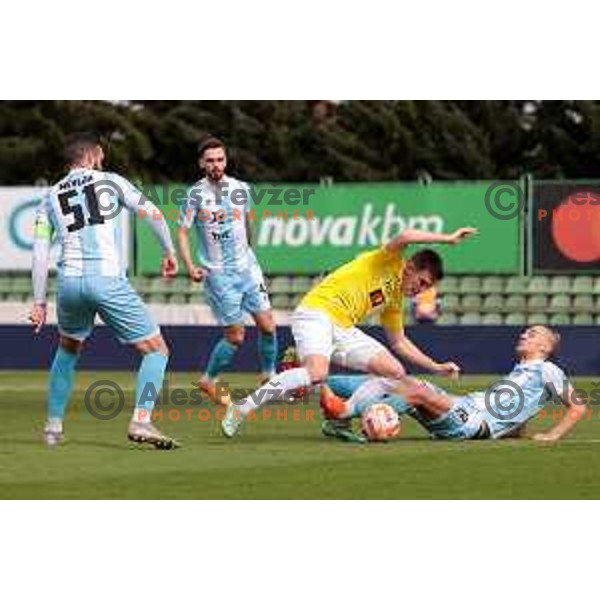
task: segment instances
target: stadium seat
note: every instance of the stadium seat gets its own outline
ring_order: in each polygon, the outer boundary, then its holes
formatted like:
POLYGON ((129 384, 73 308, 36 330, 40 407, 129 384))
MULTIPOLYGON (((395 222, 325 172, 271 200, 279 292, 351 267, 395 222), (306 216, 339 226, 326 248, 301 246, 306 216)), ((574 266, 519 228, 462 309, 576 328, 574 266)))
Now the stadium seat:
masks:
POLYGON ((531 278, 529 282, 528 289, 528 294, 548 294, 548 287, 549 287, 547 278, 543 276, 537 276, 531 278))
POLYGON ((469 312, 461 315, 459 322, 462 325, 481 325, 481 318, 479 313, 469 312))
POLYGON ((573 317, 573 322, 572 320, 573 325, 594 325, 594 319, 593 315, 589 314, 578 314, 573 317))
POLYGON ((584 313, 593 314, 595 309, 593 296, 589 295, 578 295, 574 297, 573 308, 574 312, 580 313, 584 313))
POLYGON ((571 306, 570 296, 563 294, 558 294, 551 297, 550 302, 548 308, 548 312, 556 314, 563 313, 568 313, 571 306))
POLYGON ((571 324, 571 320, 569 315, 565 313, 559 313, 551 316, 549 325, 556 326, 569 325, 571 324))
POLYGON ((528 304, 528 310, 533 313, 537 311, 538 312, 542 312, 546 310, 547 304, 547 297, 544 295, 534 295, 529 297, 528 304))
POLYGON ((512 312, 507 315, 505 320, 505 324, 508 325, 518 326, 525 325, 527 321, 526 315, 522 313, 516 312, 512 312))
POLYGON ((473 294, 468 294, 461 297, 461 309, 464 313, 471 312, 479 311, 481 304, 481 299, 479 295, 473 294))
POLYGON ((310 277, 297 277, 292 280, 292 287, 291 292, 298 294, 303 294, 307 292, 312 287, 312 283, 310 277))
POLYGON ((149 296, 149 302, 155 304, 165 304, 167 301, 167 295, 163 293, 157 292, 152 292, 149 296))
POLYGON ((4 299, 6 297, 10 294, 12 287, 12 283, 8 276, 4 275, 0 277, 0 298, 4 299))
POLYGON ((482 325, 503 325, 503 320, 502 315, 497 313, 492 313, 488 314, 485 314, 482 319, 482 325))
POLYGON ((149 293, 151 290, 151 286, 153 278, 143 277, 137 277, 131 280, 133 287, 141 294, 149 293))
POLYGON ((456 293, 459 291, 459 283, 457 278, 450 276, 445 276, 443 280, 440 283, 438 287, 441 294, 456 293))
POLYGON ((550 285, 550 293, 555 294, 569 294, 571 291, 571 281, 569 277, 563 276, 556 276, 551 278, 550 285))
POLYGON ((169 303, 171 304, 180 305, 187 304, 187 296, 183 294, 173 294, 169 299, 169 303))
POLYGON ((486 294, 502 294, 504 291, 504 282, 502 278, 497 276, 488 276, 483 281, 482 288, 482 292, 486 294))
POLYGON ((281 310, 287 310, 289 305, 289 300, 287 295, 283 294, 276 294, 271 297, 271 303, 273 308, 281 310))
POLYGON ((510 295, 507 299, 505 303, 505 310, 510 313, 515 312, 524 312, 527 308, 526 296, 518 294, 520 295, 510 295))
POLYGON ((162 278, 157 276, 157 277, 152 278, 151 282, 150 283, 149 291, 152 293, 162 293, 164 288, 164 283, 162 278))
POLYGON ((504 300, 502 295, 498 294, 491 294, 485 298, 483 304, 483 311, 487 313, 495 313, 502 312, 504 308, 504 300))
POLYGON ((444 311, 449 312, 455 312, 459 311, 460 304, 460 300, 458 295, 454 294, 445 294, 441 299, 441 303, 444 311))
POLYGON ((457 315, 451 312, 446 313, 442 313, 440 317, 436 322, 437 325, 445 326, 446 325, 455 325, 458 323, 458 319, 457 315))
POLYGON ((181 293, 186 294, 193 292, 192 287, 193 282, 187 277, 180 276, 174 279, 172 283, 172 291, 181 293))
POLYGON ((22 302, 28 300, 32 295, 32 284, 29 276, 20 276, 12 278, 11 283, 12 283, 8 295, 9 300, 22 302))
POLYGON ((506 285, 505 292, 508 294, 523 294, 527 293, 528 289, 528 279, 521 277, 509 277, 506 285))
POLYGON ((305 294, 303 293, 298 293, 300 294, 296 294, 289 297, 289 306, 287 306, 291 309, 295 309, 299 305, 305 294))
POLYGON ((270 286, 270 290, 272 294, 286 294, 292 291, 291 279, 287 277, 279 277, 281 276, 272 278, 270 286))
POLYGON ((476 294, 480 292, 481 288, 480 279, 477 277, 470 276, 466 276, 461 278, 460 285, 460 292, 463 294, 476 294))
POLYGON ((575 294, 594 294, 594 282, 592 277, 588 276, 576 276, 573 281, 572 286, 572 292, 575 294))
POLYGON ((527 325, 544 325, 548 324, 548 318, 546 314, 542 313, 533 313, 528 316, 527 321, 527 325))
POLYGON ((600 277, 595 278, 593 293, 597 295, 600 295, 600 277))

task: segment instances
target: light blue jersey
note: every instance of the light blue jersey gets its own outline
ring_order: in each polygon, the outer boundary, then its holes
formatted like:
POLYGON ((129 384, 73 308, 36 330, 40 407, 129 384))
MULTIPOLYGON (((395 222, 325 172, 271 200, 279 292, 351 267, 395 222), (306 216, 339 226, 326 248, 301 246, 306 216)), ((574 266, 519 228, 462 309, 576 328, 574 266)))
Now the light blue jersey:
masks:
POLYGON ((250 185, 230 177, 224 177, 220 183, 216 184, 204 177, 189 190, 187 201, 181 206, 179 225, 188 229, 195 227, 198 241, 198 261, 208 272, 225 271, 244 271, 256 264, 256 259, 248 241, 246 226, 246 220, 249 209, 250 195, 250 185))
POLYGON ((57 236, 61 251, 60 259, 57 264, 59 273, 65 276, 123 276, 126 269, 127 246, 123 233, 124 219, 128 217, 120 210, 123 206, 130 210, 143 209, 144 205, 140 203, 141 193, 125 179, 119 175, 88 169, 73 169, 64 178, 52 187, 42 202, 36 214, 36 229, 47 227, 57 236))
POLYGON ((494 438, 502 437, 517 429, 535 416, 545 405, 550 400, 564 399, 570 385, 565 373, 556 365, 550 361, 540 359, 531 361, 517 363, 510 374, 486 390, 473 393, 466 396, 474 401, 476 406, 484 413, 484 417, 490 428, 491 434, 494 438))
POLYGON ((219 324, 226 326, 243 323, 245 314, 256 314, 271 308, 262 272, 255 255, 248 242, 246 223, 250 198, 250 189, 247 184, 230 177, 224 177, 220 184, 214 184, 205 177, 189 190, 186 202, 181 208, 179 226, 189 229, 194 227, 198 241, 198 261, 207 272, 204 283, 206 297, 219 324))
POLYGON ((174 249, 167 225, 158 209, 124 178, 118 175, 89 169, 73 169, 49 191, 37 211, 34 232, 32 275, 35 302, 44 303, 46 298, 48 255, 51 239, 56 236, 61 252, 58 267, 57 311, 59 330, 64 336, 82 341, 90 335, 97 314, 114 331, 119 339, 126 343, 135 343, 157 336, 159 329, 142 301, 125 277, 127 248, 123 233, 123 225, 127 215, 121 212, 122 207, 135 212, 152 227, 165 253, 174 254, 174 249))

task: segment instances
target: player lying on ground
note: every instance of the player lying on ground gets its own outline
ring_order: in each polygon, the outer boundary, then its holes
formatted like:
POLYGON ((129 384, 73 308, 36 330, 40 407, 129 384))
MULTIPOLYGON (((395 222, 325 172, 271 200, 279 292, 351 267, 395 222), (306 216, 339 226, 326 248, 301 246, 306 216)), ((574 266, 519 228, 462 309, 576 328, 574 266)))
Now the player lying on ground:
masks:
POLYGON ((49 192, 40 205, 35 223, 32 274, 34 302, 30 317, 37 334, 46 321, 46 301, 49 251, 52 239, 55 234, 61 249, 58 272, 57 311, 60 341, 50 372, 48 395, 48 420, 45 430, 46 441, 51 446, 63 440, 63 422, 67 404, 72 392, 74 372, 84 341, 92 332, 97 313, 122 342, 130 345, 143 356, 137 378, 134 414, 129 424, 128 435, 130 440, 164 449, 176 448, 176 442, 160 433, 151 423, 152 410, 163 381, 169 352, 158 327, 140 298, 126 278, 119 205, 139 213, 153 229, 163 250, 162 276, 175 276, 177 269, 174 248, 167 225, 158 209, 125 179, 119 175, 101 171, 105 153, 94 135, 76 135, 67 142, 65 150, 68 172, 49 192), (103 190, 109 192, 112 207, 98 197, 103 190))
POLYGON ((322 433, 349 441, 366 441, 352 432, 339 419, 347 419, 360 416, 370 405, 380 402, 388 403, 400 414, 406 413, 418 420, 436 439, 476 439, 512 437, 524 428, 525 424, 542 410, 547 402, 557 398, 567 406, 568 410, 564 418, 547 432, 535 434, 534 439, 541 441, 557 441, 567 434, 586 411, 586 406, 577 400, 575 393, 564 372, 548 359, 558 348, 559 335, 548 327, 534 326, 525 330, 520 336, 516 345, 517 363, 511 373, 485 390, 470 393, 464 396, 453 396, 437 386, 424 382, 408 396, 393 393, 384 398, 374 398, 358 403, 343 400, 340 396, 351 397, 353 388, 362 383, 354 377, 333 377, 327 382, 331 389, 322 391, 321 402, 326 417, 330 419, 323 424, 322 433))
POLYGON ((444 277, 441 257, 432 250, 422 250, 406 261, 402 256, 406 247, 412 244, 438 243, 457 244, 477 232, 471 228, 462 228, 451 234, 439 234, 415 230, 406 230, 382 247, 363 254, 336 270, 308 292, 292 315, 291 328, 302 366, 279 374, 236 406, 230 405, 222 422, 223 433, 228 437, 232 437, 245 417, 255 408, 294 390, 323 382, 328 375, 330 360, 345 367, 379 376, 368 380, 354 392, 352 399, 355 403, 387 393, 396 387, 405 374, 403 365, 386 347, 359 329, 356 325, 372 313, 380 312, 380 321, 385 330, 392 348, 404 359, 430 372, 443 375, 457 374, 460 369, 454 362, 439 363, 422 352, 404 335, 403 320, 403 297, 412 297, 435 284, 444 277))
POLYGON ((214 138, 210 138, 201 143, 199 150, 199 165, 206 175, 189 190, 187 202, 181 206, 178 234, 179 251, 190 278, 197 282, 203 281, 206 297, 217 320, 224 328, 224 336, 213 348, 205 371, 198 385, 213 401, 228 404, 229 398, 217 398, 216 381, 218 376, 230 363, 245 337, 244 318, 246 313, 252 316, 258 330, 258 347, 261 364, 261 384, 274 377, 277 352, 277 340, 271 308, 261 269, 249 242, 250 234, 248 219, 250 192, 248 184, 225 175, 227 160, 224 143, 214 138), (198 267, 192 260, 189 244, 188 232, 194 226, 198 241, 198 267), (246 201, 239 204, 239 194, 245 194, 246 201))

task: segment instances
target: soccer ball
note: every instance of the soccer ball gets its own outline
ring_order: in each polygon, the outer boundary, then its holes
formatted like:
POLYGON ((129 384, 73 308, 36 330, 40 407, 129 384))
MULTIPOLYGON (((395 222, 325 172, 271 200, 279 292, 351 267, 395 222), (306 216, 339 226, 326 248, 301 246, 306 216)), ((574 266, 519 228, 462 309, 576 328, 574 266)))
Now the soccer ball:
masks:
POLYGON ((371 441, 383 441, 394 437, 398 435, 400 431, 400 420, 397 412, 389 405, 380 403, 370 406, 362 415, 361 422, 362 430, 366 437, 371 441))

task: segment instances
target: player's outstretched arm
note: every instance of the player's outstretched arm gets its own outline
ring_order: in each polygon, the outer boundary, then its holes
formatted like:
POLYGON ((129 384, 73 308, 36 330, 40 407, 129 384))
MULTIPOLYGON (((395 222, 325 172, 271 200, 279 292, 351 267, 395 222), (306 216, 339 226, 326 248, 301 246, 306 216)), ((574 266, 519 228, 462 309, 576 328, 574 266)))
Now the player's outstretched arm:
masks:
POLYGON ((415 365, 432 373, 444 376, 457 377, 460 373, 461 369, 456 363, 452 362, 439 363, 419 349, 404 333, 404 331, 395 331, 386 329, 387 336, 393 348, 401 357, 415 365))
POLYGON ((457 230, 449 234, 443 233, 436 233, 413 229, 407 229, 387 243, 385 247, 389 252, 396 252, 411 244, 435 244, 433 243, 457 244, 463 241, 469 237, 478 233, 477 228, 467 227, 457 229, 457 230))
POLYGON ((567 414, 553 427, 549 431, 536 434, 533 437, 534 440, 542 442, 555 442, 563 438, 575 427, 578 422, 585 414, 587 410, 587 405, 579 400, 573 387, 569 384, 566 404, 567 408, 567 414))
POLYGON ((32 266, 32 282, 34 303, 30 315, 30 320, 33 325, 35 333, 38 333, 46 322, 46 304, 49 258, 50 248, 53 231, 44 199, 37 212, 34 227, 34 236, 32 266))

